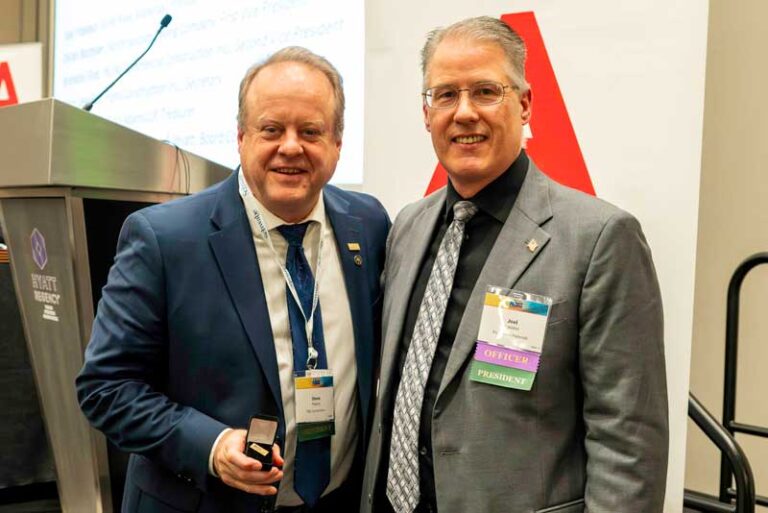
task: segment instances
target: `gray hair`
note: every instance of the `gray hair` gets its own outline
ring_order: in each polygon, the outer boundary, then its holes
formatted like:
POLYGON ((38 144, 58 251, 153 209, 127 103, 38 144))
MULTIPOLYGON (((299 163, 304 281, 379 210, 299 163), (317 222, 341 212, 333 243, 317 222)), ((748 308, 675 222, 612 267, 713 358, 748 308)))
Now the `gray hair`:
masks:
POLYGON ((260 71, 270 65, 285 62, 292 62, 304 64, 323 73, 331 84, 335 101, 334 116, 334 134, 337 140, 341 140, 344 128, 344 118, 345 98, 343 90, 343 80, 337 69, 325 58, 316 54, 305 48, 297 46, 290 46, 277 51, 262 61, 250 67, 241 81, 239 90, 237 122, 239 130, 244 130, 245 126, 246 109, 245 100, 248 89, 253 80, 260 71))
POLYGON ((429 32, 421 53, 421 65, 424 84, 426 88, 427 69, 438 46, 445 38, 460 38, 496 44, 504 51, 510 68, 513 85, 521 92, 527 91, 529 86, 525 79, 526 45, 520 36, 502 20, 486 16, 480 16, 459 21, 447 27, 439 27, 429 32))

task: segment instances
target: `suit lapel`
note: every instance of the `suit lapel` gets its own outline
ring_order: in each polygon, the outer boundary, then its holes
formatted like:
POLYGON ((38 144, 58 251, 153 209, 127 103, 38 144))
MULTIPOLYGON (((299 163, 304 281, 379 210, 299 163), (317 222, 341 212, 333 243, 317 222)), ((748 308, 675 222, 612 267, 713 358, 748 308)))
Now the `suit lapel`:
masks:
POLYGON ((405 249, 398 253, 401 257, 395 262, 396 270, 388 264, 389 271, 393 276, 386 276, 386 286, 388 299, 395 302, 387 306, 392 310, 383 320, 387 324, 383 327, 385 335, 382 348, 381 383, 380 399, 388 396, 394 367, 400 352, 399 344, 402 336, 402 331, 410 297, 424 257, 430 245, 430 237, 443 211, 446 193, 444 188, 435 193, 434 201, 414 218, 411 224, 402 230, 409 230, 400 234, 406 245, 405 249))
POLYGON ((235 172, 226 182, 220 192, 210 220, 215 227, 209 237, 209 242, 231 297, 276 403, 281 417, 284 419, 278 370, 272 330, 262 280, 253 242, 252 232, 238 192, 237 172, 235 172))
POLYGON ((487 285, 491 285, 512 288, 522 274, 541 252, 551 237, 540 226, 553 216, 549 199, 549 189, 546 180, 536 166, 531 162, 526 178, 514 206, 507 219, 478 278, 466 307, 458 329, 438 394, 438 398, 449 383, 455 378, 474 349, 479 328, 481 312, 487 285), (536 240, 538 246, 531 252, 527 243, 532 239, 536 240))
POLYGON ((374 298, 369 297, 369 278, 366 265, 369 260, 361 218, 349 214, 347 201, 332 188, 326 187, 324 191, 324 198, 327 215, 332 227, 337 245, 349 303, 354 334, 355 356, 357 368, 357 383, 363 419, 367 419, 370 406, 370 391, 372 386, 373 362, 373 321, 371 313, 371 304, 374 298), (357 243, 360 247, 359 251, 350 250, 348 244, 357 243), (356 255, 361 258, 361 265, 354 264, 356 255))

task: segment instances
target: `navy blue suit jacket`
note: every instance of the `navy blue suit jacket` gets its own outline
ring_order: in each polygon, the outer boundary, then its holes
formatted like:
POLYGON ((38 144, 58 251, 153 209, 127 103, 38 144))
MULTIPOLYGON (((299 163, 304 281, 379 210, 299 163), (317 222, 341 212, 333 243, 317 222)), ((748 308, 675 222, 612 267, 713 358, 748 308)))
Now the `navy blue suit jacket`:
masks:
MULTIPOLYGON (((80 405, 87 418, 120 449, 131 452, 122 511, 146 513, 180 511, 259 511, 263 499, 232 489, 208 474, 209 453, 215 439, 225 427, 244 427, 253 413, 270 413, 280 418, 279 439, 286 439, 279 378, 271 326, 250 226, 238 192, 237 173, 227 179, 198 194, 138 211, 127 218, 120 235, 116 257, 100 302, 84 364, 76 383, 80 405)), ((367 442, 374 392, 374 370, 379 351, 381 289, 379 279, 384 262, 385 244, 390 222, 381 204, 372 197, 325 186, 324 193, 326 212, 336 236, 353 321, 360 407, 360 444, 367 442), (349 242, 360 243, 360 252, 348 251, 349 242), (362 266, 354 264, 355 253, 362 257, 362 266)))

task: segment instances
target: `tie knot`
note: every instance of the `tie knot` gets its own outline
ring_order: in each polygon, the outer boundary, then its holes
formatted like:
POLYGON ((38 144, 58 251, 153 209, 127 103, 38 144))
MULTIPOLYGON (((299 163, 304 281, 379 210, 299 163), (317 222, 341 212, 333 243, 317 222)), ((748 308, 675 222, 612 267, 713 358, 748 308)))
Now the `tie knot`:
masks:
POLYGON ((477 206, 470 201, 459 201, 454 204, 453 209, 454 215, 454 219, 460 222, 467 222, 476 214, 478 210, 477 206))
POLYGON ((278 227, 277 229, 290 246, 302 246, 303 239, 310 222, 309 221, 303 223, 291 225, 283 225, 278 227))

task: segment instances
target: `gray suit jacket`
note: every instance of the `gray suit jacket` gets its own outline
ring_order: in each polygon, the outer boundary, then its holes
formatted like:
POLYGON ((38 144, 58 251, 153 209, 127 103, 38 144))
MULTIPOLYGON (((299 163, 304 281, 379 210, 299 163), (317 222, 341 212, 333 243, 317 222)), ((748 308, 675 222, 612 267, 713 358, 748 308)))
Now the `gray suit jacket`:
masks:
MULTIPOLYGON (((531 164, 520 194, 490 254, 475 286, 458 329, 433 411, 432 438, 437 501, 439 513, 493 512, 514 513, 657 513, 662 511, 666 477, 668 442, 667 404, 661 299, 650 251, 636 218, 601 200, 555 183, 531 164), (469 371, 478 332, 484 293, 489 284, 548 296, 553 299, 539 370, 531 391, 525 392, 469 381, 469 371), (525 244, 532 238, 539 244, 533 252, 525 244)), ((382 438, 391 427, 396 386, 391 382, 408 301, 432 232, 444 207, 445 189, 405 208, 397 218, 388 242, 383 323, 384 338, 378 398, 366 466, 362 512, 373 512, 372 495, 381 470, 382 438)))

